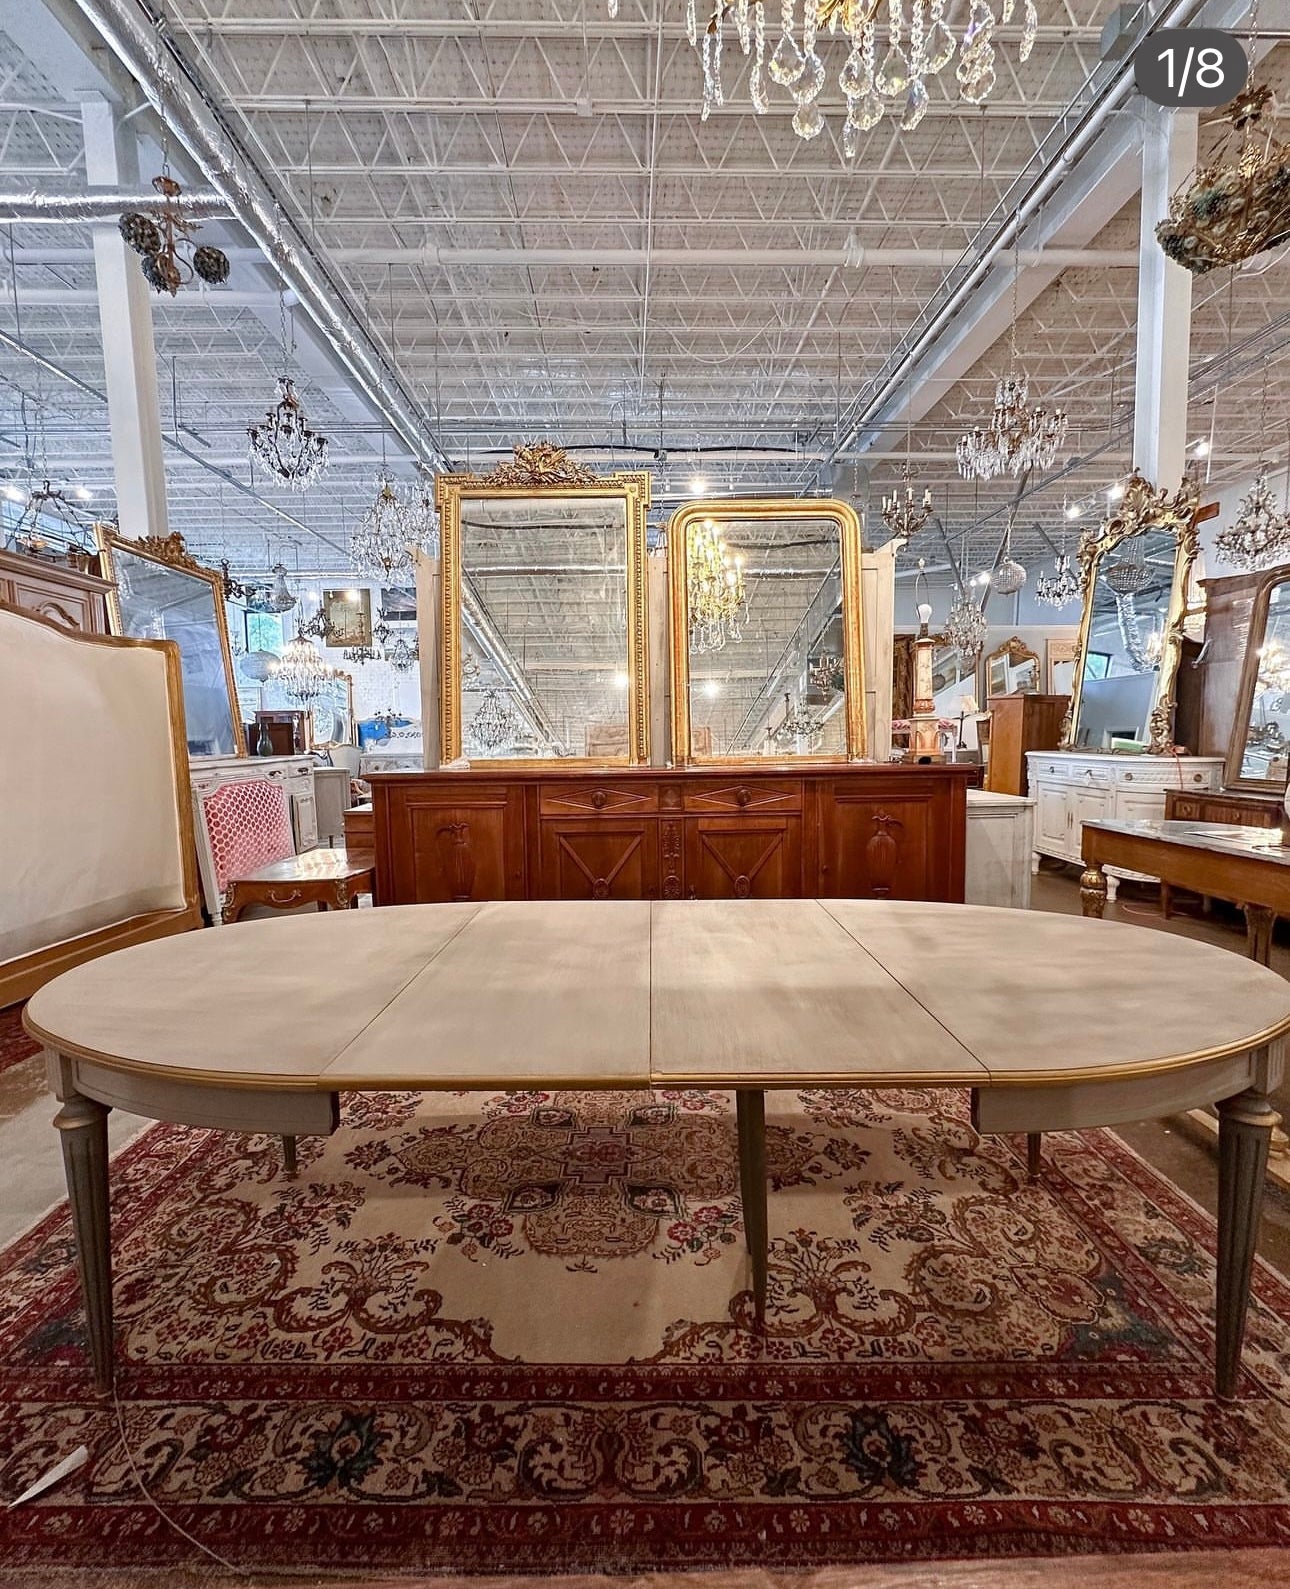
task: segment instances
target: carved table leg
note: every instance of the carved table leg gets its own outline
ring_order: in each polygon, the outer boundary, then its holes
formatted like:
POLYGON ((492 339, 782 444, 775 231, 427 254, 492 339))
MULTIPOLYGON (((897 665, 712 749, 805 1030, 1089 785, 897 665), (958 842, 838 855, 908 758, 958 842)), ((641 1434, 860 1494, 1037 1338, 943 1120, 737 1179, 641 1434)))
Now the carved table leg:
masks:
POLYGON ((1267 907, 1256 905, 1242 905, 1246 924, 1248 956, 1259 964, 1270 965, 1273 931, 1276 919, 1275 913, 1267 907))
POLYGON ((283 1135, 281 1139, 282 1145, 284 1170, 287 1176, 294 1178, 298 1170, 297 1147, 297 1138, 293 1135, 283 1135))
POLYGON ((1252 1088, 1215 1106, 1219 1117, 1219 1190, 1217 1286, 1216 1393, 1221 1397, 1232 1396, 1239 1371, 1256 1239, 1259 1225, 1270 1139, 1281 1117, 1262 1093, 1252 1088))
POLYGON ((1090 864, 1088 868, 1082 873, 1080 881, 1080 892, 1083 917, 1102 919, 1108 896, 1107 878, 1099 865, 1090 864))
POLYGON ((1033 1132, 1027 1134, 1027 1167, 1028 1175, 1032 1180, 1039 1175, 1042 1167, 1042 1133, 1033 1132))
POLYGON ((53 1122, 60 1135, 90 1352, 97 1386, 110 1391, 113 1380, 113 1318, 107 1128, 108 1106, 74 1093, 66 1099, 53 1122))
POLYGON ((767 1173, 765 1135, 765 1093, 757 1089, 739 1089, 736 1094, 739 1148, 740 1179, 747 1247, 751 1256, 756 1317, 759 1324, 764 1324, 768 1265, 767 1173))

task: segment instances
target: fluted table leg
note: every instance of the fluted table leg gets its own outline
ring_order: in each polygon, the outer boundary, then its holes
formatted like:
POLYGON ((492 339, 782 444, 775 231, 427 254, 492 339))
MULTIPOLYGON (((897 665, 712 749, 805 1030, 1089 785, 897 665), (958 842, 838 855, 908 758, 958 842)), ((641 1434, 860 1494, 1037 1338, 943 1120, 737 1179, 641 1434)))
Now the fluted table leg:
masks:
POLYGON ((54 1121, 60 1135, 75 1242, 76 1258, 86 1318, 89 1345, 97 1386, 110 1391, 113 1380, 113 1318, 107 1128, 108 1106, 74 1093, 66 1098, 54 1121))
POLYGON ((756 1315, 759 1324, 764 1323, 767 1285, 768 1255, 767 1174, 765 1134, 765 1093, 757 1089, 739 1089, 736 1094, 741 1192, 747 1245, 751 1257, 756 1315))
POLYGON ((1216 1391, 1220 1397, 1232 1396, 1238 1375, 1270 1142, 1281 1117, 1264 1094, 1252 1088, 1215 1106, 1219 1119, 1219 1192, 1216 1324, 1216 1391))

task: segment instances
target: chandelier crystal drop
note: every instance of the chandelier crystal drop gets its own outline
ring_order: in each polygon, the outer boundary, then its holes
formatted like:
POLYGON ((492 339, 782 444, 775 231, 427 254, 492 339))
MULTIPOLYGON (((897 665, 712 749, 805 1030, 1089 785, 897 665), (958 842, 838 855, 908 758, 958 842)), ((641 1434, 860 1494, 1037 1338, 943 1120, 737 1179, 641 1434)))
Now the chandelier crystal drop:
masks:
POLYGON ((338 670, 326 663, 318 649, 305 634, 303 625, 298 625, 296 637, 283 647, 276 677, 288 694, 306 703, 316 700, 322 693, 327 683, 338 675, 338 670))
MULTIPOLYGON (((1011 22, 1018 0, 1003 0, 998 19, 988 0, 972 0, 960 40, 946 23, 946 0, 780 0, 778 37, 768 27, 769 0, 708 0, 701 10, 698 0, 684 0, 687 39, 699 55, 702 80, 701 121, 725 103, 721 66, 727 25, 731 27, 731 47, 750 59, 748 82, 750 101, 758 115, 770 109, 767 80, 792 96, 792 128, 804 140, 816 139, 826 124, 818 102, 829 74, 820 50, 823 32, 840 41, 832 56, 847 109, 842 131, 843 154, 850 161, 858 155, 860 135, 876 126, 890 106, 903 131, 915 130, 930 107, 929 80, 937 77, 959 56, 954 74, 961 100, 980 105, 994 88, 996 55, 994 40, 996 21, 1011 22)), ((1020 62, 1028 60, 1037 36, 1038 16, 1035 0, 1021 0, 1020 62)), ((617 16, 619 0, 608 0, 609 16, 617 16)))
POLYGON ((1214 547, 1218 559, 1242 570, 1251 571, 1290 558, 1290 516, 1278 510, 1274 494, 1268 483, 1268 465, 1262 462, 1250 491, 1241 499, 1237 519, 1215 536, 1214 547))
POLYGON ((1042 574, 1037 577, 1034 588, 1034 597, 1037 602, 1058 609, 1063 608, 1078 600, 1082 592, 1081 582, 1071 567, 1069 554, 1064 552, 1057 554, 1053 572, 1042 574))
POLYGON ((706 518, 687 529, 687 590, 690 619, 690 649, 695 654, 723 649, 727 641, 738 643, 742 637, 742 623, 747 614, 743 555, 730 551, 714 519, 706 518))
POLYGON ((494 753, 504 748, 514 740, 518 725, 514 714, 495 688, 485 693, 481 704, 467 726, 467 738, 483 752, 494 753))
POLYGON ((925 488, 920 499, 916 499, 910 466, 907 462, 903 467, 901 475, 903 490, 899 487, 890 495, 884 494, 881 500, 881 514, 892 536, 910 539, 923 529, 931 513, 933 500, 930 488, 925 488))
POLYGON ((292 380, 285 375, 278 378, 280 398, 275 407, 267 411, 263 424, 247 427, 252 461, 257 461, 275 477, 296 491, 304 491, 322 474, 326 466, 329 446, 327 439, 308 425, 292 380))
POLYGON ((1004 474, 1018 476, 1028 469, 1044 472, 1052 466, 1068 432, 1068 418, 1062 410, 1051 410, 1028 404, 1029 390, 1027 377, 1014 371, 998 381, 990 423, 984 428, 976 428, 961 437, 956 449, 959 472, 966 479, 988 480, 1004 474))
POLYGON ((955 648, 969 664, 974 663, 982 650, 988 631, 988 621, 979 603, 966 595, 961 595, 950 608, 944 627, 945 640, 955 648))

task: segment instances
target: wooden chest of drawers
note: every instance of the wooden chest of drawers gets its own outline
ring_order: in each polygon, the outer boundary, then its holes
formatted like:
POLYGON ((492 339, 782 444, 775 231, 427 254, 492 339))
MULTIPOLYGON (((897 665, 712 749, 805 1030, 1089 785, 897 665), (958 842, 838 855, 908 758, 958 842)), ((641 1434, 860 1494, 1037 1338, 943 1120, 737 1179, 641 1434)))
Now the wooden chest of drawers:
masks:
POLYGON ((1165 820, 1198 821, 1265 828, 1290 826, 1281 802, 1273 797, 1235 792, 1195 792, 1172 789, 1165 793, 1165 820))

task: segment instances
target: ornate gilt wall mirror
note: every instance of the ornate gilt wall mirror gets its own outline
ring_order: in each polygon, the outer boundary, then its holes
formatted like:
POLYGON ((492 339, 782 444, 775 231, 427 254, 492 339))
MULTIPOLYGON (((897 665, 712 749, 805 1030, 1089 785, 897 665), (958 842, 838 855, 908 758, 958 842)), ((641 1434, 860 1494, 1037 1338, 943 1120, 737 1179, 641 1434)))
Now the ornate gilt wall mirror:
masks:
POLYGON ((1283 566, 1266 571, 1261 577, 1254 596, 1224 782, 1227 787, 1279 793, 1286 787, 1290 753, 1290 568, 1283 566))
POLYGON ((1041 692, 1039 654, 1027 646, 1019 637, 1014 635, 985 657, 983 664, 984 696, 988 697, 1041 692))
POLYGON ((1179 664, 1187 580, 1197 552, 1196 518, 1199 499, 1197 487, 1188 480, 1172 495, 1134 473, 1109 519, 1080 539, 1079 558, 1083 583, 1083 606, 1072 678, 1072 700, 1065 748, 1099 750, 1145 744, 1152 753, 1165 753, 1172 747, 1176 676, 1179 664))
POLYGON ((668 530, 673 666, 673 755, 678 763, 743 760, 758 756, 844 761, 865 754, 865 733, 859 519, 844 502, 821 500, 744 499, 689 503, 672 516, 668 530))
POLYGON ((112 632, 127 637, 176 640, 180 651, 188 753, 193 756, 246 755, 246 746, 232 663, 222 580, 217 571, 203 567, 190 557, 180 534, 133 539, 119 535, 106 526, 96 525, 95 532, 103 575, 115 583, 107 598, 112 632))
POLYGON ((441 742, 444 762, 464 756, 473 762, 547 762, 555 759, 602 764, 648 763, 648 686, 645 639, 645 562, 649 477, 644 472, 597 476, 551 445, 516 446, 514 459, 487 476, 439 475, 434 483, 442 535, 441 742))

